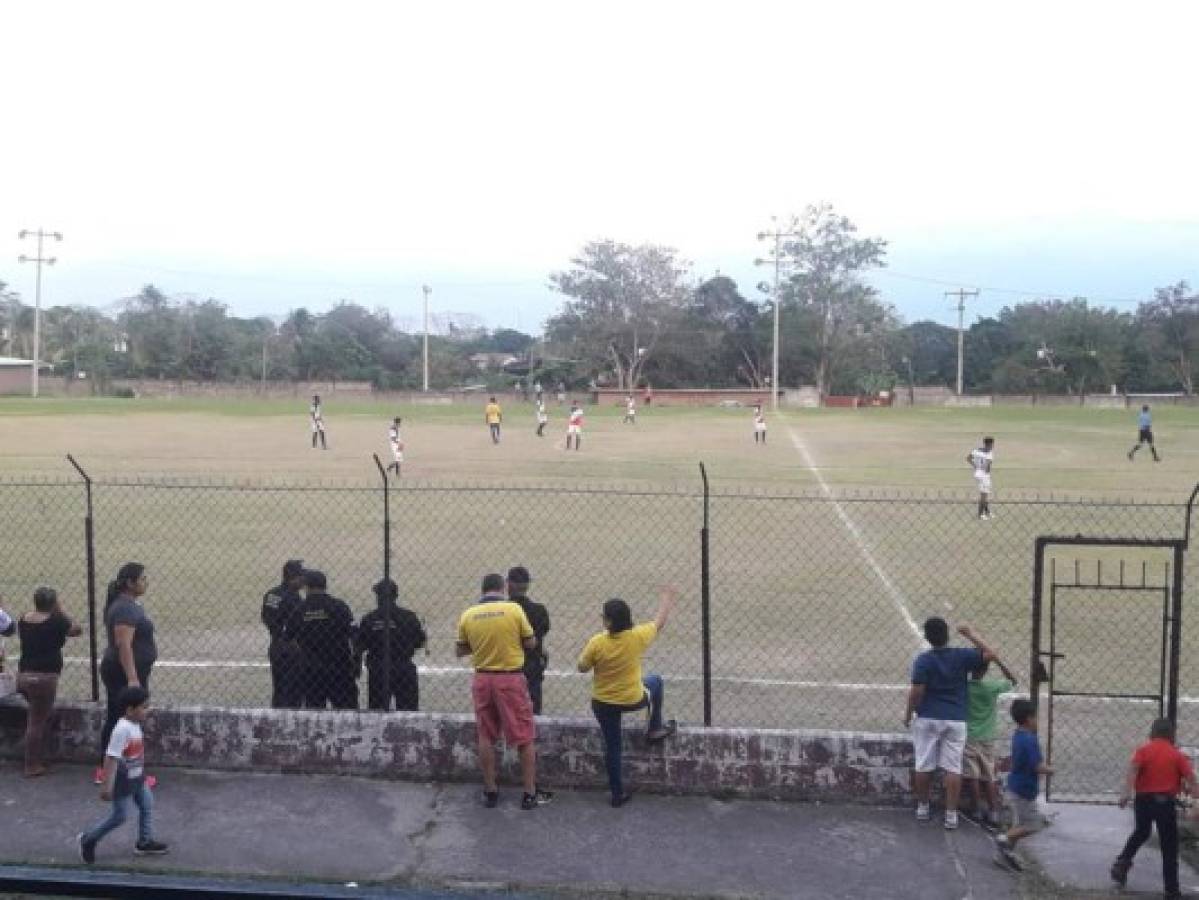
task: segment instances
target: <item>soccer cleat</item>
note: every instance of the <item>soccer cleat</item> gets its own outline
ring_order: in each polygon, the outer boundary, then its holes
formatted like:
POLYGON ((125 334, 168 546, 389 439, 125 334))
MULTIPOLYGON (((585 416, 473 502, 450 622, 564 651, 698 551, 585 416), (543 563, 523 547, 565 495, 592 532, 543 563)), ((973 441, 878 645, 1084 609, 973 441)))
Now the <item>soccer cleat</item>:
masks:
POLYGON ((498 791, 485 791, 483 793, 483 800, 485 808, 496 808, 498 805, 498 800, 499 798, 498 791))
POLYGON ((166 855, 169 851, 169 846, 165 843, 153 840, 139 841, 135 846, 135 854, 140 856, 153 855, 166 855))
POLYGON ((81 833, 77 837, 80 858, 84 863, 91 864, 95 863, 95 844, 85 841, 85 835, 81 833))
POLYGON ((915 814, 917 821, 926 822, 930 820, 930 808, 928 803, 918 803, 917 805, 915 814))
POLYGON ((946 811, 944 817, 944 828, 947 830, 957 830, 959 826, 959 819, 957 811, 946 811))

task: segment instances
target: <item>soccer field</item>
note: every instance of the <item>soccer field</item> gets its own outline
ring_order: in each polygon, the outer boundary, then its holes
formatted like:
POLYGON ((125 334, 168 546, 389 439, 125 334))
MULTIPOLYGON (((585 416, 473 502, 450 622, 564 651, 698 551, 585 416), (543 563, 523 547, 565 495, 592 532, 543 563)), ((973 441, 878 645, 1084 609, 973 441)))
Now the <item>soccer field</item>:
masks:
MULTIPOLYGON (((701 459, 711 479, 713 717, 716 724, 892 731, 899 728, 909 661, 920 645, 916 627, 930 613, 973 623, 1027 679, 1034 539, 1043 533, 1172 538, 1183 534, 1183 506, 1199 470, 1199 410, 1157 410, 1154 425, 1164 462, 1124 457, 1136 434, 1133 412, 1035 408, 800 411, 770 417, 769 443, 755 447, 748 409, 641 409, 636 426, 622 425, 620 409, 589 409, 582 452, 563 450, 564 409, 551 405, 546 438, 536 438, 531 405, 506 403, 503 442, 492 446, 480 407, 345 405, 326 401, 329 451, 312 450, 303 402, 0 401, 1 593, 19 610, 39 582, 58 586, 71 610, 83 609, 82 489, 63 456, 70 451, 95 479, 97 571, 102 583, 128 558, 147 564, 162 657, 154 676, 155 695, 165 701, 260 705, 270 696, 258 602, 285 558, 298 556, 329 573, 331 590, 362 616, 382 567, 382 498, 372 452, 387 462, 386 429, 392 415, 404 416, 405 476, 391 491, 393 568, 404 602, 424 618, 431 641, 421 664, 423 709, 467 710, 467 672, 453 656, 454 623, 485 573, 524 563, 534 575, 533 595, 552 612, 547 712, 586 715, 588 681, 572 671, 578 650, 599 625, 599 606, 609 596, 624 596, 640 617, 652 616, 656 584, 675 581, 685 593, 678 615, 649 657, 667 679, 671 714, 686 722, 702 721, 700 594, 701 459), (973 517, 974 489, 964 458, 985 433, 996 436, 994 521, 973 517)), ((1156 692, 1162 612, 1132 597, 1064 609, 1057 628, 1073 676, 1112 693, 1156 692)), ((1078 703, 1059 712, 1083 740, 1091 723, 1139 736, 1152 709, 1078 703)), ((1102 561, 1161 579, 1159 555, 1089 552, 1082 562, 1102 561)), ((1183 688, 1192 683, 1186 654, 1199 632, 1184 615, 1183 688)), ((75 662, 63 691, 71 697, 85 694, 84 667, 75 662)), ((78 641, 71 656, 86 657, 86 643, 78 641)), ((1063 568, 1081 557, 1060 553, 1063 568)))

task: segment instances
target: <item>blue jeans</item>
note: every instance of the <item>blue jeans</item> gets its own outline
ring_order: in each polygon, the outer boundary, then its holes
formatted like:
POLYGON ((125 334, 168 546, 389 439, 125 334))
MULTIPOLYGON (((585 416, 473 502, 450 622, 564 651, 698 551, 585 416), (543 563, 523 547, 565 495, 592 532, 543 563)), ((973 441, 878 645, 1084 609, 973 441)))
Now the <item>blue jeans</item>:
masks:
POLYGON ((611 794, 614 799, 620 799, 623 795, 622 766, 622 735, 621 722, 623 713, 649 708, 649 732, 659 730, 662 726, 662 713, 664 693, 664 683, 659 675, 646 675, 643 680, 648 696, 635 705, 615 705, 592 700, 593 712, 600 726, 605 748, 605 761, 611 794))
POLYGON ((130 795, 113 799, 111 811, 107 818, 94 826, 83 835, 84 843, 95 845, 105 836, 126 822, 128 801, 132 800, 139 810, 138 844, 153 840, 152 823, 153 801, 151 791, 142 780, 130 795))

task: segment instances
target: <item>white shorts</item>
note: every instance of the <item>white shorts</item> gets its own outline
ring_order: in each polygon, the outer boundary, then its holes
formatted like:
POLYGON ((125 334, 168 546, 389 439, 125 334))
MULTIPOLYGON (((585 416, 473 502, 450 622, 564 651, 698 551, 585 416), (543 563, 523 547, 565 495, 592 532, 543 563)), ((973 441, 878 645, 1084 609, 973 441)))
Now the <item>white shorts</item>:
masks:
POLYGON ((573 435, 581 435, 582 427, 578 425, 568 425, 567 432, 568 436, 573 435))
POLYGON ((392 448, 393 461, 396 463, 403 463, 403 451, 398 447, 393 445, 392 448))
POLYGON ((992 493, 992 479, 990 474, 983 474, 981 475, 976 475, 975 478, 978 489, 980 493, 988 494, 992 493))
POLYGON ((756 423, 754 427, 754 431, 758 433, 766 433, 767 428, 765 423, 756 423))
POLYGON ((911 726, 915 759, 915 771, 921 773, 932 772, 939 768, 950 774, 961 774, 963 752, 966 740, 966 725, 964 721, 931 719, 916 717, 911 726))
POLYGON ((314 421, 311 426, 312 433, 315 434, 319 432, 325 431, 323 422, 318 423, 314 421))

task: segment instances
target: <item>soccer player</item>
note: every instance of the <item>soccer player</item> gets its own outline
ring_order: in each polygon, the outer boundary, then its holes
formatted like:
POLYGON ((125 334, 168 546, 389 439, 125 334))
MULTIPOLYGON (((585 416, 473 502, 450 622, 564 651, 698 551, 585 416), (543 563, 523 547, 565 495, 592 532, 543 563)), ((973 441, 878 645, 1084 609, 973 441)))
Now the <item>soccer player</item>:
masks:
POLYGON ((1161 458, 1155 449, 1152 428, 1152 423, 1149 405, 1143 405, 1138 417, 1139 433, 1138 441, 1128 453, 1129 461, 1133 460, 1135 454, 1142 444, 1147 443, 1150 447, 1155 462, 1159 462, 1161 458))
POLYGON ((754 435, 755 443, 766 444, 767 430, 765 417, 760 403, 754 405, 754 435))
POLYGON ((388 431, 388 438, 393 458, 393 462, 387 468, 388 472, 394 469, 397 479, 401 474, 401 465, 403 461, 403 455, 404 445, 401 435, 401 417, 395 417, 388 431))
POLYGON ((967 464, 971 466, 979 492, 978 515, 979 520, 990 520, 989 498, 992 491, 992 482, 991 473, 993 462, 994 437, 984 437, 982 446, 970 452, 966 457, 967 464))
POLYGON ((571 442, 573 437, 576 452, 581 449, 581 436, 584 416, 582 411, 577 402, 572 402, 568 423, 566 443, 566 450, 571 449, 571 442))
POLYGON ((626 398, 625 414, 623 420, 623 424, 635 424, 636 420, 636 402, 631 392, 626 398))
POLYGON ((539 391, 536 403, 537 408, 536 415, 538 425, 536 433, 538 437, 544 437, 544 429, 548 421, 548 415, 546 411, 544 400, 541 396, 539 391))
POLYGON ((315 449, 319 438, 322 449, 327 450, 326 437, 321 406, 321 401, 319 395, 314 395, 312 403, 310 407, 310 417, 312 433, 312 448, 315 449))
POLYGON ((500 441, 500 428, 502 420, 502 411, 494 396, 491 396, 485 410, 485 419, 489 427, 492 441, 497 445, 500 441))

